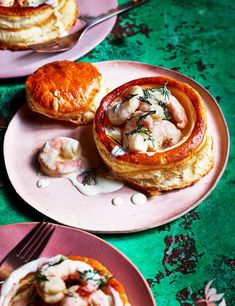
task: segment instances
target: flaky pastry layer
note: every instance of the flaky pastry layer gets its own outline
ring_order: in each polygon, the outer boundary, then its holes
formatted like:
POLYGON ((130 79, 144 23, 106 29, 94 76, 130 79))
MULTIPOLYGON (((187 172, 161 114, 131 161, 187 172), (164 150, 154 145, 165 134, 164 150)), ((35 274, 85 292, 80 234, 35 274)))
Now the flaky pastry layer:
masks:
POLYGON ((47 4, 43 4, 37 7, 6 7, 0 6, 0 49, 22 50, 27 49, 29 45, 42 42, 59 37, 72 28, 78 15, 78 9, 76 0, 58 0, 58 4, 54 6, 51 6, 47 4))
POLYGON ((34 111, 54 119, 68 121, 78 124, 87 124, 93 120, 97 109, 101 100, 106 93, 106 88, 102 76, 94 65, 87 63, 79 63, 68 61, 57 61, 45 65, 37 70, 37 71, 27 78, 26 83, 27 102, 30 108, 34 111))

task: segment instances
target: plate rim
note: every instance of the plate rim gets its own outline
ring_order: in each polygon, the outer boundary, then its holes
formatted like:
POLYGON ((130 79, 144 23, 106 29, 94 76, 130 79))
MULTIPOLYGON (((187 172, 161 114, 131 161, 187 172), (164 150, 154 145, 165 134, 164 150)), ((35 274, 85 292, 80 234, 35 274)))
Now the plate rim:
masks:
MULTIPOLYGON (((142 66, 146 66, 152 67, 156 69, 160 69, 162 71, 167 71, 171 73, 176 74, 183 78, 190 80, 194 84, 195 84, 208 95, 210 99, 212 99, 216 108, 219 113, 222 120, 225 128, 226 140, 226 154, 223 159, 224 159, 220 173, 217 175, 215 180, 211 188, 197 201, 181 212, 169 218, 162 220, 158 224, 154 224, 143 226, 137 229, 133 229, 127 230, 128 229, 120 230, 103 230, 95 229, 95 230, 84 227, 76 227, 77 229, 90 232, 90 233, 105 234, 116 234, 135 233, 155 228, 171 222, 181 217, 187 213, 195 208, 205 200, 216 187, 222 176, 226 168, 228 161, 230 150, 230 138, 228 126, 222 111, 214 97, 201 85, 195 81, 191 78, 177 71, 167 68, 142 62, 125 60, 112 60, 106 61, 95 62, 91 64, 97 65, 117 63, 126 64, 134 64, 142 66)), ((39 210, 25 201, 13 184, 11 182, 5 156, 6 156, 7 136, 9 129, 14 118, 25 106, 25 103, 16 113, 13 117, 9 124, 4 138, 3 149, 4 159, 7 173, 11 184, 20 198, 28 205, 37 211, 41 214, 65 226, 74 226, 67 223, 63 223, 57 219, 46 214, 45 210, 39 210)))

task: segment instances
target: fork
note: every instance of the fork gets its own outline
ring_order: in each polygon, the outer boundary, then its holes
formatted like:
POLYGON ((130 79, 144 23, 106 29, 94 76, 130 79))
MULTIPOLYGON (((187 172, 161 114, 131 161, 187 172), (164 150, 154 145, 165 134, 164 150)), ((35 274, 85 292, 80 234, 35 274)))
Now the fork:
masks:
POLYGON ((40 222, 12 249, 0 263, 0 285, 4 282, 11 272, 16 269, 28 262, 32 260, 37 259, 47 244, 49 240, 55 229, 55 226, 46 222, 40 222))
POLYGON ((68 50, 74 47, 79 41, 87 30, 100 23, 115 16, 124 12, 140 5, 148 1, 149 0, 138 0, 134 1, 130 1, 125 4, 121 5, 116 8, 112 9, 105 13, 99 16, 98 16, 91 20, 88 20, 84 26, 82 28, 75 32, 69 35, 59 38, 51 40, 47 42, 29 45, 28 47, 36 52, 40 53, 55 52, 60 52, 68 50))

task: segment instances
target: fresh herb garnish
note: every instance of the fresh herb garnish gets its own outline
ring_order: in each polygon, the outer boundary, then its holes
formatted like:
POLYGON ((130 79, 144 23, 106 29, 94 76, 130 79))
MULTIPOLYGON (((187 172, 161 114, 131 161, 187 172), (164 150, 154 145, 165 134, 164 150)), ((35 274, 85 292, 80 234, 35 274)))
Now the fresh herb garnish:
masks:
POLYGON ((84 186, 87 185, 91 185, 93 181, 96 185, 96 180, 97 168, 88 168, 87 170, 82 173, 83 179, 82 178, 82 183, 84 186))
POLYGON ((143 112, 139 117, 137 121, 138 126, 139 125, 141 121, 147 117, 148 116, 153 114, 157 114, 156 113, 155 109, 154 111, 143 112))
POLYGON ((90 270, 92 269, 81 272, 80 273, 79 271, 81 280, 89 281, 89 280, 94 282, 97 286, 99 289, 105 286, 109 281, 109 280, 113 278, 114 277, 106 274, 104 274, 100 275, 98 270, 90 270))
POLYGON ((125 134, 127 137, 134 134, 138 133, 142 133, 148 136, 150 136, 150 131, 142 125, 141 125, 136 128, 130 131, 125 133, 125 134))
POLYGON ((158 101, 158 105, 162 107, 163 109, 164 114, 165 118, 163 119, 167 120, 170 120, 171 118, 171 116, 167 108, 166 103, 162 101, 158 101))
POLYGON ((49 281, 49 280, 45 274, 44 274, 39 270, 37 270, 34 276, 36 281, 49 281))
POLYGON ((138 98, 141 102, 146 103, 146 104, 151 106, 153 104, 148 100, 151 99, 156 100, 156 97, 152 94, 151 94, 150 90, 146 89, 143 89, 143 96, 138 97, 138 98))
POLYGON ((58 265, 67 259, 65 256, 61 256, 59 260, 55 262, 51 263, 51 262, 48 263, 48 267, 54 266, 58 265))
POLYGON ((143 98, 145 97, 140 96, 138 99, 142 102, 150 106, 153 104, 149 101, 150 100, 143 98))
POLYGON ((151 99, 156 100, 156 97, 152 94, 150 89, 143 89, 144 97, 146 99, 151 99))
POLYGON ((146 135, 147 136, 148 136, 144 141, 148 140, 152 142, 153 146, 155 146, 154 144, 154 140, 152 136, 152 133, 146 128, 142 125, 139 125, 138 127, 133 130, 130 131, 124 134, 127 136, 127 137, 136 133, 142 133, 146 135))
POLYGON ((171 93, 170 91, 166 86, 168 82, 166 81, 161 87, 157 89, 155 89, 161 93, 165 100, 169 100, 171 93))

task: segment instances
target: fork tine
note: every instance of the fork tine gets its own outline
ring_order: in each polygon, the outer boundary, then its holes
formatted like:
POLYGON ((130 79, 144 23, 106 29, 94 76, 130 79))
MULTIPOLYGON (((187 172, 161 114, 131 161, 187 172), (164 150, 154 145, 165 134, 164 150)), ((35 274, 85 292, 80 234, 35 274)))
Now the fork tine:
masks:
POLYGON ((20 243, 16 246, 20 249, 19 250, 18 254, 16 254, 17 258, 18 256, 19 258, 24 251, 26 249, 33 243, 35 238, 41 233, 47 224, 47 222, 41 222, 27 235, 26 235, 24 239, 20 241, 20 243))
POLYGON ((55 229, 55 225, 54 227, 51 223, 48 227, 46 227, 42 234, 43 235, 41 239, 39 238, 35 240, 34 247, 31 248, 25 255, 22 259, 24 262, 28 262, 32 260, 37 259, 47 244, 55 229))
MULTIPOLYGON (((14 254, 16 250, 17 248, 17 250, 21 250, 25 245, 28 241, 32 239, 32 237, 34 237, 43 225, 43 222, 41 222, 37 224, 23 239, 12 249, 0 263, 0 265, 4 262, 6 258, 12 254, 14 254)), ((16 255, 17 257, 17 254, 16 255)))

